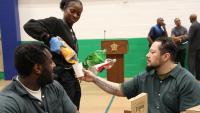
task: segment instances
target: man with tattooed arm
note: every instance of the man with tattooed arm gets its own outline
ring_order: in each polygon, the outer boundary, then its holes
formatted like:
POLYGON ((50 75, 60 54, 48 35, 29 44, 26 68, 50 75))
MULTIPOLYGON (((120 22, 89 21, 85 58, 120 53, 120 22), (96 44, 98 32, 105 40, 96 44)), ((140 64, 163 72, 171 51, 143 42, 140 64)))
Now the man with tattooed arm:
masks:
POLYGON ((111 82, 97 76, 89 70, 83 70, 85 75, 85 76, 79 79, 81 80, 94 83, 98 86, 105 91, 109 93, 117 96, 126 97, 129 99, 136 96, 141 93, 144 92, 148 94, 148 107, 149 105, 148 112, 151 113, 185 113, 186 109, 200 104, 200 86, 196 79, 194 78, 192 74, 180 65, 175 63, 176 54, 177 48, 171 40, 167 38, 160 38, 156 40, 151 46, 149 51, 146 56, 147 60, 147 66, 145 71, 136 76, 132 79, 121 84, 111 82))

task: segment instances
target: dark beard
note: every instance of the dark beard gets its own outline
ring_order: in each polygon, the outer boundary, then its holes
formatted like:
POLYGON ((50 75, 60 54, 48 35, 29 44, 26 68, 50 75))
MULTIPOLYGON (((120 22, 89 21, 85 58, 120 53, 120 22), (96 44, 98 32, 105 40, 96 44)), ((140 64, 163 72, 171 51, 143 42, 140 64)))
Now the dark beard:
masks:
POLYGON ((48 72, 44 70, 43 70, 42 74, 40 76, 39 85, 40 83, 41 87, 45 87, 44 86, 53 82, 53 78, 51 78, 55 75, 52 73, 48 72), (47 73, 44 73, 45 72, 47 73))
POLYGON ((158 67, 156 66, 146 66, 146 71, 149 72, 156 69, 158 67))

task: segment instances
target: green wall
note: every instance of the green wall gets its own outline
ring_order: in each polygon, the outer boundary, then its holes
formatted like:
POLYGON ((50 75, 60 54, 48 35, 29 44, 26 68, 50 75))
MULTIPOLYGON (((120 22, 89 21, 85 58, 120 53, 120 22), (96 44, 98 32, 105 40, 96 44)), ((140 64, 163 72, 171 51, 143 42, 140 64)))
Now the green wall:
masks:
MULTIPOLYGON (((125 71, 124 73, 125 77, 132 77, 137 74, 141 71, 144 70, 146 63, 146 57, 145 57, 148 50, 148 43, 146 39, 147 38, 130 38, 126 39, 122 38, 125 40, 128 40, 128 52, 129 53, 125 54, 125 68, 124 66, 125 71)), ((79 57, 80 61, 84 61, 83 60, 89 53, 94 51, 98 49, 101 49, 101 40, 99 39, 96 39, 92 40, 79 40, 79 57)), ((99 75, 103 77, 107 76, 106 75, 106 72, 104 72, 99 75)))
POLYGON ((2 72, 0 72, 0 80, 4 79, 4 73, 2 72))
MULTIPOLYGON (((146 63, 146 56, 145 58, 147 51, 148 53, 148 43, 145 37, 141 38, 132 38, 124 39, 124 38, 121 40, 128 40, 128 52, 129 53, 125 54, 124 60, 125 62, 124 66, 125 64, 124 70, 125 68, 125 74, 124 72, 125 77, 132 77, 139 73, 140 72, 144 70, 146 63)), ((86 39, 82 40, 78 40, 79 48, 79 54, 78 56, 80 60, 81 61, 85 60, 84 59, 89 53, 94 51, 98 49, 101 49, 101 39, 86 39)), ((106 71, 104 71, 100 74, 99 74, 100 76, 105 77, 106 77, 106 71)), ((0 79, 3 79, 3 72, 0 72, 0 79)), ((24 43, 28 43, 26 42, 21 42, 24 43)), ((118 40, 117 38, 116 40, 118 40)))

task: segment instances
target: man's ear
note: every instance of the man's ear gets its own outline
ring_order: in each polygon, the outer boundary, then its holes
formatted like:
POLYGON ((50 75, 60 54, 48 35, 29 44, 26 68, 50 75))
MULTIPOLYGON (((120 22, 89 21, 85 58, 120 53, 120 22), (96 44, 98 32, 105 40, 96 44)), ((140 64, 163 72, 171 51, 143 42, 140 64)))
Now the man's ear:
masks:
POLYGON ((165 61, 169 60, 171 56, 170 53, 165 53, 163 56, 164 61, 165 61))
POLYGON ((35 64, 33 68, 33 72, 40 75, 42 72, 42 65, 40 64, 35 64))

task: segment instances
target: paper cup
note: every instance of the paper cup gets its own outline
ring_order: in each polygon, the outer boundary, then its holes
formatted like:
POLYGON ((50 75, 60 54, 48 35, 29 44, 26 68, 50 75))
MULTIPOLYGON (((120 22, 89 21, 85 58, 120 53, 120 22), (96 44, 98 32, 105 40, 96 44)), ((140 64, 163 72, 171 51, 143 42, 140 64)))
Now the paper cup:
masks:
POLYGON ((75 63, 77 64, 72 65, 73 69, 74 69, 76 78, 78 78, 84 76, 83 70, 83 66, 81 62, 79 63, 75 63))

